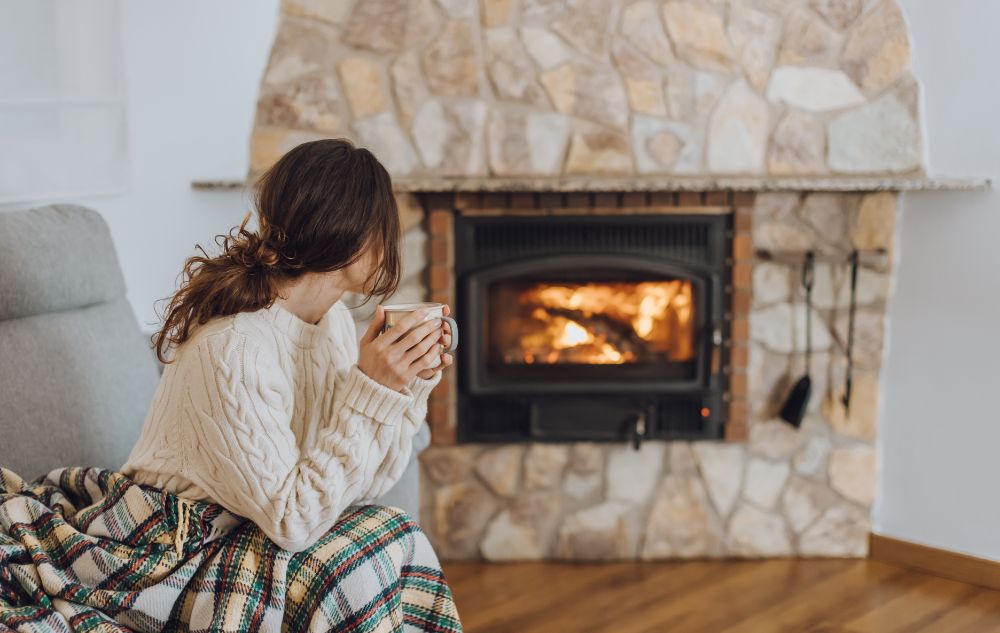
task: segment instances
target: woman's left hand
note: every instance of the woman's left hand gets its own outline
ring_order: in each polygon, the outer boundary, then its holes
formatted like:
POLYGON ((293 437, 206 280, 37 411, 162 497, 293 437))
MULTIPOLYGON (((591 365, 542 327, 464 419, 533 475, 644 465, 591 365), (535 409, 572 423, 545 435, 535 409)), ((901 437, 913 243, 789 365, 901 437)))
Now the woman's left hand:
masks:
MULTIPOLYGON (((442 370, 452 365, 454 359, 452 353, 441 353, 441 364, 433 368, 422 370, 416 374, 423 379, 431 379, 437 370, 442 370)), ((442 320, 442 333, 440 339, 441 349, 446 349, 451 343, 451 338, 450 325, 446 322, 442 320)), ((450 307, 444 304, 442 312, 445 316, 450 315, 450 307)))

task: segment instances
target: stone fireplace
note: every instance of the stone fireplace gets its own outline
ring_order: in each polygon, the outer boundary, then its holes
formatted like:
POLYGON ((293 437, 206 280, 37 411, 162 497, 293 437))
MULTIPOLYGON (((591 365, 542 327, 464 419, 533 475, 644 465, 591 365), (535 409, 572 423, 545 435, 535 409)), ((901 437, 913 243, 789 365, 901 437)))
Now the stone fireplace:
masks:
MULTIPOLYGON (((896 210, 893 193, 741 192, 658 192, 543 193, 539 192, 437 193, 418 196, 427 209, 430 234, 430 299, 453 304, 466 327, 481 327, 482 319, 465 316, 467 302, 456 298, 455 226, 466 218, 530 217, 542 221, 581 217, 614 220, 706 217, 724 219, 726 276, 720 287, 720 345, 704 340, 709 353, 717 349, 705 377, 718 377, 722 413, 715 423, 685 428, 685 411, 666 409, 647 419, 646 441, 635 443, 628 412, 598 405, 592 389, 569 393, 566 400, 588 403, 578 409, 536 411, 527 423, 565 430, 602 420, 611 434, 582 441, 536 437, 529 427, 522 437, 464 439, 460 424, 461 382, 468 379, 467 349, 446 381, 432 395, 430 418, 434 443, 422 456, 425 507, 421 516, 445 556, 496 560, 548 558, 573 560, 721 556, 864 555, 869 527, 867 512, 874 498, 875 470, 874 442, 886 300, 890 286, 890 258, 896 210), (803 372, 805 318, 813 319, 812 375, 815 395, 799 430, 776 417, 793 379, 803 372), (847 258, 854 247, 868 253, 859 275, 853 387, 850 416, 843 409, 847 307, 847 258), (802 255, 813 249, 818 258, 813 311, 807 315, 798 281, 802 255)), ((496 406, 494 415, 478 411, 508 434, 519 424, 516 408, 496 406)), ((688 408, 699 413, 709 404, 699 401, 688 408)))
MULTIPOLYGON (((923 177, 918 85, 909 71, 909 37, 896 0, 353 0, 284 0, 278 34, 262 82, 251 148, 251 179, 297 143, 341 135, 371 149, 392 174, 404 222, 404 281, 393 301, 428 300, 448 302, 465 329, 456 365, 431 396, 432 446, 421 454, 422 524, 442 559, 542 559, 591 560, 782 556, 864 556, 876 481, 876 435, 887 300, 891 291, 898 190, 949 186, 923 177), (802 427, 794 428, 776 415, 795 378, 803 374, 806 322, 811 326, 813 394, 802 427), (851 408, 844 407, 850 288, 847 263, 853 249, 862 252, 857 288, 851 408), (805 309, 798 268, 809 250, 817 255, 812 310, 805 309)), ((363 332, 371 309, 356 315, 363 332)))

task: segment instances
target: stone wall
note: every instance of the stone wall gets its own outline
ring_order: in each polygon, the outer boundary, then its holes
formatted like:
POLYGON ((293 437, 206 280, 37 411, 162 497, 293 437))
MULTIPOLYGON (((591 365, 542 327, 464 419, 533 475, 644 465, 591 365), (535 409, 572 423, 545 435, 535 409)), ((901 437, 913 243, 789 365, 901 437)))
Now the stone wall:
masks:
POLYGON ((789 194, 758 194, 752 209, 753 250, 783 251, 784 259, 753 262, 747 381, 748 433, 745 442, 645 442, 637 452, 628 443, 565 443, 432 445, 421 456, 422 507, 420 521, 443 559, 551 559, 584 560, 784 556, 865 556, 875 487, 875 442, 879 383, 896 214, 896 194, 789 194), (887 257, 866 258, 858 282, 853 395, 848 415, 840 401, 844 388, 849 273, 845 263, 851 249, 887 249, 887 257), (803 425, 798 431, 776 417, 790 384, 802 373, 806 318, 813 326, 813 396, 803 425), (818 252, 813 311, 807 315, 799 282, 801 255, 810 248, 818 252))
MULTIPOLYGON (((283 0, 279 29, 262 82, 251 142, 251 179, 303 140, 345 136, 371 149, 395 177, 699 175, 817 176, 903 174, 922 171, 917 85, 910 72, 910 43, 897 1, 893 0, 283 0)), ((890 257, 866 267, 861 275, 854 394, 849 416, 837 402, 843 387, 847 291, 846 266, 818 266, 815 311, 807 315, 801 303, 796 257, 783 261, 753 261, 745 378, 746 423, 739 442, 646 442, 638 453, 625 444, 434 445, 421 455, 422 524, 443 559, 603 559, 805 555, 858 556, 865 554, 875 482, 875 434, 886 300, 891 284, 890 257), (813 400, 804 425, 797 431, 776 419, 776 410, 792 379, 799 376, 806 318, 814 325, 813 400)), ((811 247, 825 258, 845 259, 851 247, 892 249, 897 196, 878 194, 758 194, 752 210, 752 249, 772 249, 798 255, 811 247)), ((427 268, 427 225, 414 197, 403 194, 405 281, 393 301, 425 298, 437 274, 427 268)), ((375 305, 356 311, 360 335, 375 305)))
POLYGON ((262 83, 251 144, 251 178, 293 146, 316 137, 347 136, 372 149, 393 175, 488 176, 587 174, 732 174, 811 175, 901 173, 921 170, 921 144, 916 83, 909 71, 910 47, 905 24, 896 0, 324 0, 284 0, 278 33, 262 83))

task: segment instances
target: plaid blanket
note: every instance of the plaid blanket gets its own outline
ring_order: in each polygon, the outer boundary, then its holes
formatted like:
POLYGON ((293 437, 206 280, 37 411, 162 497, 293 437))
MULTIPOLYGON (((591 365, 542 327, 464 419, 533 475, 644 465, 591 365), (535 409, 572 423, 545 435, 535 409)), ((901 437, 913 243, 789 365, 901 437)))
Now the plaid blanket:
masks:
POLYGON ((304 552, 292 553, 278 547, 252 522, 232 514, 218 504, 191 501, 135 482, 119 472, 95 468, 58 468, 30 483, 0 467, 0 632, 83 631, 330 631, 369 632, 406 631, 461 632, 461 626, 451 593, 427 537, 409 515, 397 508, 373 505, 351 505, 326 535, 304 552))

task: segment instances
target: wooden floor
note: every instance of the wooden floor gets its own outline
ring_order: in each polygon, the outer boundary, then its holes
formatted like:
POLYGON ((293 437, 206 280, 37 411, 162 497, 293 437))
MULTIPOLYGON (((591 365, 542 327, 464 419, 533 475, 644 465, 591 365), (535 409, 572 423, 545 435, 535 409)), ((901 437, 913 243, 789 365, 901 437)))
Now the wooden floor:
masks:
POLYGON ((951 633, 1000 632, 1000 592, 924 574, 888 564, 864 560, 771 560, 748 561, 580 564, 564 563, 443 563, 444 573, 450 583, 465 633, 690 632, 706 633, 787 632, 863 632, 884 633, 933 631, 951 633))

